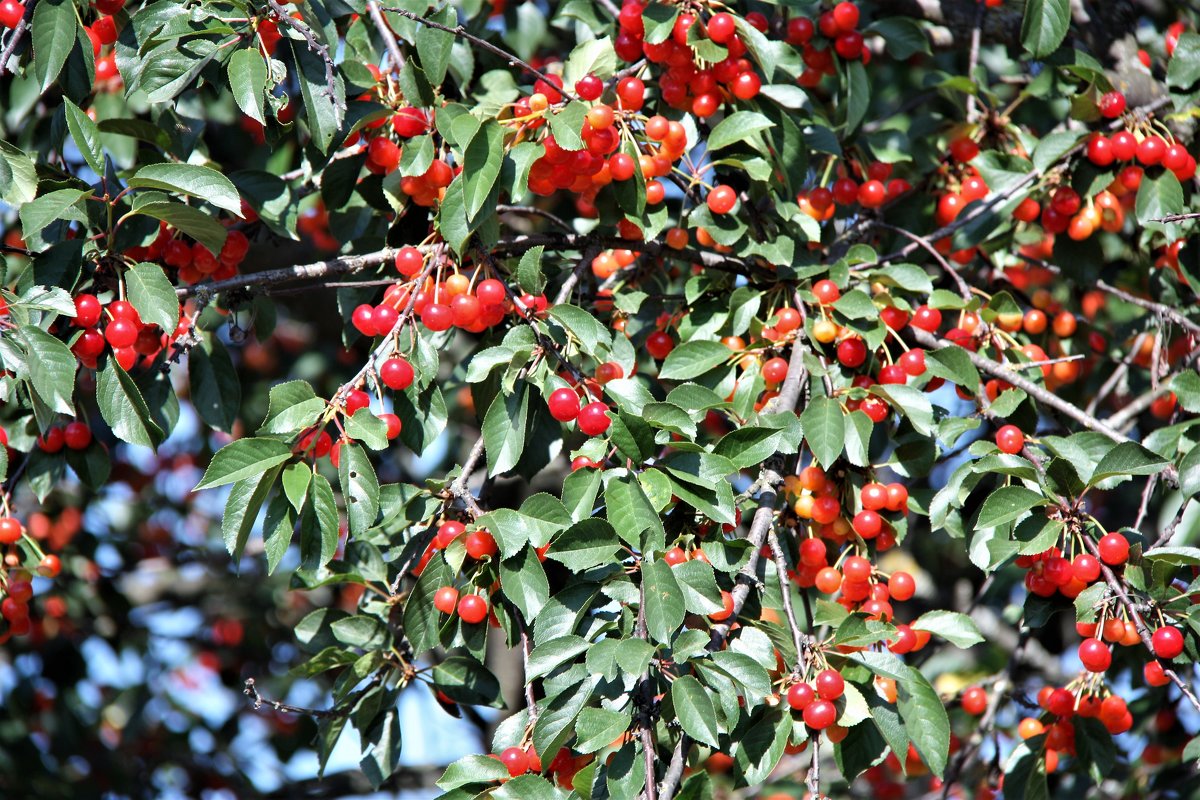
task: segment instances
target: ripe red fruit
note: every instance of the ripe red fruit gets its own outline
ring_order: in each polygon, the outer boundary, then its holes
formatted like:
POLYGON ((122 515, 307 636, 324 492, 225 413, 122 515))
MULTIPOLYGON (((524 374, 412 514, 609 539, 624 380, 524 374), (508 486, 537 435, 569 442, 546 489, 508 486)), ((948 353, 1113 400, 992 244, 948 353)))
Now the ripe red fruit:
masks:
POLYGON ((921 305, 915 311, 911 323, 912 327, 931 333, 936 332, 940 327, 942 323, 942 315, 939 309, 932 308, 926 305, 921 305))
POLYGON ((988 701, 987 694, 985 690, 980 687, 971 687, 964 691, 962 698, 962 707, 965 712, 974 716, 979 716, 986 710, 988 701))
POLYGON ((859 22, 860 14, 858 7, 853 2, 840 2, 832 9, 832 17, 838 29, 844 33, 854 31, 859 22))
POLYGON ((902 483, 894 482, 887 485, 887 510, 895 512, 907 512, 908 508, 908 490, 902 483))
POLYGON ((1111 136, 1110 140, 1115 158, 1120 161, 1127 161, 1131 160, 1135 157, 1138 143, 1136 138, 1130 131, 1118 131, 1111 136))
POLYGON ((863 508, 867 510, 876 511, 882 510, 886 507, 888 498, 887 489, 883 484, 871 482, 864 485, 860 492, 860 497, 863 508))
POLYGON ((606 404, 597 401, 589 403, 579 411, 577 423, 581 432, 589 436, 598 436, 604 433, 609 428, 611 421, 608 415, 608 408, 606 404))
POLYGON ((977 143, 967 137, 962 137, 952 141, 949 146, 949 151, 952 158, 957 161, 962 162, 967 162, 979 155, 980 149, 977 143))
POLYGON ((1129 542, 1122 535, 1115 533, 1109 533, 1100 539, 1097 547, 1100 559, 1106 564, 1113 566, 1124 564, 1128 560, 1129 550, 1129 542))
POLYGON ((827 700, 816 700, 803 710, 803 718, 806 725, 815 730, 822 730, 833 724, 837 717, 837 710, 833 703, 827 700))
POLYGON ((458 601, 458 590, 451 586, 443 586, 436 591, 433 603, 434 607, 439 611, 446 614, 453 614, 458 601))
POLYGON ((902 602, 911 599, 915 592, 915 580, 909 573, 902 571, 896 571, 891 576, 888 581, 887 585, 890 597, 895 600, 902 602))
POLYGON ((44 433, 38 436, 37 443, 40 449, 48 453, 56 453, 62 450, 65 443, 64 435, 61 428, 56 426, 49 429, 44 433))
POLYGON ((465 532, 465 527, 461 522, 450 520, 441 524, 438 529, 434 542, 434 546, 439 549, 444 549, 449 546, 452 541, 460 535, 465 532))
POLYGON ((843 340, 837 347, 837 357, 840 363, 849 368, 857 368, 865 362, 867 355, 867 348, 863 340, 857 336, 843 340))
POLYGON ((1024 435, 1018 427, 1011 424, 1002 426, 997 432, 995 439, 997 446, 1003 453, 1012 454, 1018 453, 1024 447, 1024 435))
POLYGON ((394 440, 399 436, 402 430, 402 422, 396 414, 390 413, 379 414, 379 418, 385 422, 386 428, 386 436, 388 440, 394 440))
POLYGON ((774 384, 780 383, 785 380, 788 370, 788 362, 784 359, 780 357, 775 357, 768 360, 764 365, 762 371, 763 378, 769 383, 774 384))
POLYGON ((551 393, 547 401, 550 413, 557 420, 561 422, 569 422, 573 420, 579 415, 580 409, 579 395, 573 390, 568 388, 559 388, 551 393))
POLYGON ((1156 660, 1145 663, 1143 670, 1143 677, 1148 686, 1155 687, 1159 687, 1164 686, 1170 683, 1170 678, 1166 676, 1163 666, 1159 661, 1156 660))
POLYGON ((481 622, 487 617, 489 609, 487 601, 481 596, 474 594, 469 594, 462 597, 458 603, 458 614, 463 621, 470 624, 476 624, 481 622))
POLYGON ((1085 669, 1094 673, 1100 673, 1106 671, 1111 664, 1112 658, 1111 653, 1106 645, 1098 639, 1091 637, 1081 643, 1078 650, 1078 655, 1085 669))
POLYGON ((1090 583, 1099 577, 1101 570, 1099 561, 1091 555, 1085 554, 1079 554, 1074 559, 1072 563, 1073 576, 1084 583, 1090 583))
POLYGON ((725 620, 732 616, 734 609, 734 601, 731 593, 721 589, 722 609, 708 614, 712 620, 720 622, 725 620))
POLYGON ((707 195, 706 202, 709 209, 713 214, 721 215, 731 212, 737 201, 737 194, 735 190, 726 185, 717 185, 707 195))
POLYGON ((883 525, 883 520, 877 512, 868 510, 864 510, 857 513, 853 519, 852 524, 855 531, 864 539, 873 539, 878 536, 882 529, 883 525))
POLYGON ((478 560, 491 556, 495 556, 498 552, 495 540, 487 530, 475 530, 467 535, 465 542, 467 554, 472 558, 478 560))
POLYGON ((825 700, 836 700, 844 694, 845 683, 843 678, 839 672, 833 669, 827 668, 816 675, 816 691, 819 697, 825 700))
POLYGON ((1064 688, 1056 688, 1048 696, 1045 706, 1048 711, 1053 714, 1060 717, 1069 717, 1074 714, 1075 698, 1071 692, 1064 688))
POLYGON ((414 370, 408 361, 400 357, 393 357, 384 362, 380 369, 380 379, 390 389, 401 391, 412 385, 414 378, 414 370))
POLYGON ((866 583, 870 578, 872 571, 872 566, 869 560, 861 556, 849 556, 843 563, 842 570, 846 581, 857 583, 866 583))
POLYGON ((415 247, 411 246, 407 246, 400 249, 395 258, 395 265, 398 272, 406 277, 412 277, 418 274, 422 268, 424 263, 423 254, 415 247))
POLYGON ((645 85, 643 81, 636 77, 630 76, 621 79, 617 84, 616 91, 621 108, 626 110, 635 111, 640 110, 644 101, 645 85))
POLYGON ((824 305, 829 304, 834 302, 840 298, 840 289, 832 280, 824 279, 814 284, 812 291, 820 304, 824 305))
POLYGON ((0 4, 0 27, 11 28, 15 28, 21 21, 25 13, 25 6, 13 0, 3 0, 0 4))
POLYGON ((1136 156, 1138 161, 1145 166, 1153 166, 1159 164, 1165 154, 1167 147, 1166 143, 1159 135, 1151 135, 1146 137, 1137 145, 1136 156))
POLYGON ((361 304, 356 307, 352 313, 351 321, 356 330, 362 335, 368 337, 375 337, 376 331, 374 320, 374 307, 368 304, 361 304))
POLYGON ((20 540, 24 529, 20 521, 12 517, 2 517, 0 520, 0 544, 13 544, 20 540))
POLYGON ((826 565, 827 549, 824 540, 817 538, 804 539, 800 544, 799 549, 801 563, 807 566, 819 567, 826 565))
POLYGON ((99 322, 103 308, 94 294, 81 294, 74 298, 76 313, 73 323, 76 327, 87 328, 93 327, 99 322))
POLYGON ((110 320, 105 329, 105 340, 114 348, 121 348, 130 347, 136 342, 139 331, 136 323, 123 317, 110 320))
POLYGON ((476 298, 484 305, 498 305, 504 301, 506 294, 504 283, 494 278, 481 281, 476 288, 475 293, 476 298))
POLYGON ((1099 109, 1102 116, 1110 119, 1118 117, 1123 113, 1126 107, 1126 100, 1124 95, 1120 92, 1115 90, 1106 93, 1102 96, 1099 102, 1099 109))
POLYGON ((582 100, 589 101, 593 101, 599 98, 603 91, 603 81, 598 78, 594 75, 588 74, 576 81, 575 86, 575 92, 582 100))
POLYGON ((812 686, 807 683, 800 682, 792 685, 788 690, 786 697, 788 704, 793 710, 802 711, 806 709, 815 699, 815 692, 812 686))
POLYGON ((510 776, 515 777, 525 774, 529 768, 529 759, 527 753, 523 750, 517 747, 509 747, 500 754, 500 760, 508 770, 510 776))
POLYGON ((925 350, 918 348, 912 348, 901 356, 898 362, 900 366, 907 375, 915 377, 922 375, 926 372, 926 365, 925 350))
POLYGON ((670 565, 673 566, 686 562, 688 559, 687 553, 680 547, 676 546, 666 551, 663 556, 663 560, 670 565))
POLYGON ((660 360, 665 358, 674 348, 675 344, 670 334, 664 331, 654 331, 647 337, 646 344, 646 348, 651 357, 660 360))
POLYGON ((73 450, 82 450, 87 448, 90 444, 92 440, 92 433, 89 427, 83 422, 77 420, 69 423, 65 426, 63 433, 64 440, 67 447, 73 450))
POLYGON ((436 332, 448 330, 453 325, 453 313, 449 306, 441 303, 431 303, 421 311, 421 319, 424 325, 430 330, 436 332))
POLYGON ((880 369, 878 377, 878 383, 882 385, 901 385, 907 383, 907 374, 903 367, 899 364, 889 364, 880 369))
POLYGON ((730 41, 736 32, 736 24, 733 16, 725 12, 719 12, 709 19, 706 26, 708 37, 715 43, 724 44, 730 41))
POLYGON ((1179 629, 1172 626, 1165 626, 1156 630, 1151 638, 1154 651, 1158 657, 1169 660, 1178 657, 1184 650, 1184 638, 1179 629))

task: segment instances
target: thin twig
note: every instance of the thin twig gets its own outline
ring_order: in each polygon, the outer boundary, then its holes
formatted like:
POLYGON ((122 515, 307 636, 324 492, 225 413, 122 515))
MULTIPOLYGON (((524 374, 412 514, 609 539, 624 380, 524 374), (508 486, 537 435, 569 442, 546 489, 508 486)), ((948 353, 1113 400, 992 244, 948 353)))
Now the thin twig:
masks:
MULTIPOLYGON (((978 66, 982 25, 987 4, 983 2, 977 2, 975 19, 971 33, 971 37, 967 73, 967 77, 974 83, 974 75, 978 66)), ((966 117, 967 123, 975 123, 978 118, 978 108, 976 94, 972 92, 967 96, 966 117)))
POLYGON ((399 70, 403 67, 405 60, 397 41, 396 36, 381 14, 377 0, 367 0, 367 9, 378 31, 382 37, 391 57, 393 70, 399 70))
POLYGON ((338 97, 337 80, 333 58, 328 46, 318 40, 310 27, 296 18, 276 0, 267 0, 268 5, 278 19, 303 37, 309 50, 316 54, 323 60, 326 85, 323 92, 333 104, 336 122, 340 126, 345 117, 347 107, 344 97, 338 97))
POLYGON ((927 251, 953 280, 957 286, 959 295, 964 301, 969 303, 971 299, 970 289, 958 272, 932 244, 928 239, 898 226, 894 226, 880 221, 875 221, 874 226, 900 234, 927 251))
MULTIPOLYGON (((360 255, 346 256, 304 265, 299 265, 243 275, 221 281, 201 283, 175 289, 178 297, 187 297, 206 293, 213 294, 231 290, 245 289, 257 286, 278 284, 301 280, 326 277, 332 275, 352 274, 385 263, 394 257, 396 252, 392 247, 378 251, 360 255)), ((431 249, 427 246, 420 249, 431 249)))
POLYGON ((794 666, 796 673, 806 645, 807 635, 801 631, 796 619, 792 602, 790 583, 788 579, 787 566, 784 554, 776 533, 773 528, 768 530, 767 538, 775 564, 783 600, 783 606, 797 656, 797 662, 794 666))
MULTIPOLYGON (((509 66, 516 66, 521 68, 549 84, 554 85, 547 74, 511 53, 471 33, 462 25, 450 26, 428 19, 406 9, 390 7, 384 7, 383 10, 402 16, 427 27, 449 33, 465 40, 476 47, 483 49, 505 60, 509 66)), ((559 90, 562 95, 573 100, 578 99, 571 88, 564 86, 559 90)))
POLYGON ((450 494, 464 503, 473 517, 478 517, 483 513, 474 496, 467 487, 467 481, 475 469, 485 450, 484 438, 481 434, 474 444, 457 478, 449 485, 448 490, 450 494))
POLYGON ((251 677, 246 679, 244 683, 244 694, 252 698, 254 710, 258 710, 265 704, 270 706, 276 711, 290 713, 301 714, 318 718, 329 718, 333 719, 345 717, 348 713, 349 708, 335 709, 316 709, 292 705, 280 701, 262 697, 257 688, 255 679, 251 677))

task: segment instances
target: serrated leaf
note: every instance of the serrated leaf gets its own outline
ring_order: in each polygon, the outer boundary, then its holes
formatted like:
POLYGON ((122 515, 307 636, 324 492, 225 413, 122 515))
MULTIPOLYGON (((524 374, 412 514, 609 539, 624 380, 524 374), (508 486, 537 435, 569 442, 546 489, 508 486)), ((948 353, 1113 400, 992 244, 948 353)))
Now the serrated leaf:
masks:
POLYGON ((716 724, 716 711, 709 693, 696 678, 690 675, 685 675, 678 678, 670 685, 670 700, 680 725, 687 734, 697 741, 715 747, 719 745, 719 736, 716 724))
POLYGON ((701 339, 681 343, 668 354, 659 371, 659 378, 665 380, 690 380, 706 373, 720 365, 730 358, 731 352, 728 347, 719 342, 701 339))
POLYGON ((233 97, 239 108, 248 116, 261 124, 265 124, 265 92, 267 88, 268 74, 266 62, 257 48, 251 47, 237 50, 231 57, 227 65, 228 78, 233 97))
POLYGON ((526 445, 529 397, 529 388, 523 384, 513 394, 496 396, 483 419, 482 430, 485 444, 489 477, 511 470, 520 459, 526 445))
POLYGON ((961 613, 942 610, 934 610, 921 615, 917 620, 911 623, 912 628, 928 631, 945 639, 960 648, 966 648, 983 641, 983 637, 974 621, 966 615, 961 613))
POLYGON ((262 434, 285 434, 297 432, 314 424, 326 406, 325 400, 317 397, 307 381, 295 380, 276 385, 270 389, 267 415, 257 433, 262 434))
MULTIPOLYGON (((134 381, 117 363, 115 358, 108 358, 97 374, 96 399, 102 416, 118 438, 131 444, 155 448, 164 438, 164 432, 153 420, 146 402, 134 381)), ((248 473, 233 478, 226 483, 249 477, 248 473)))
POLYGON ((718 150, 736 143, 745 141, 759 132, 773 127, 771 120, 761 113, 748 111, 738 111, 726 117, 713 128, 708 140, 708 150, 713 151, 718 150))
POLYGON ((142 166, 128 181, 128 187, 136 189, 152 189, 196 197, 240 217, 241 213, 240 197, 233 183, 222 173, 212 168, 195 164, 169 163, 159 163, 142 166))
POLYGON ((33 387, 42 401, 53 410, 63 414, 74 415, 73 396, 75 384, 76 359, 64 342, 36 326, 28 325, 21 328, 20 332, 29 347, 27 365, 33 387))
POLYGON ((1013 485, 999 488, 987 497, 981 507, 976 525, 980 528, 993 528, 1015 520, 1028 511, 1036 507, 1046 505, 1050 502, 1040 494, 1022 486, 1013 485))
POLYGON ((247 438, 233 441, 223 447, 214 454, 201 480, 193 490, 199 490, 223 485, 258 476, 275 466, 281 464, 292 456, 291 450, 286 443, 274 439, 256 438, 247 438))
POLYGON ((643 561, 642 574, 647 630, 652 640, 665 644, 669 644, 674 633, 684 621, 685 609, 682 592, 675 578, 671 567, 667 562, 661 560, 647 563, 643 561))
POLYGON ((91 169, 98 175, 104 174, 104 161, 103 150, 99 137, 99 129, 96 123, 81 109, 68 99, 64 97, 63 106, 67 127, 80 152, 91 169))
POLYGON ((806 441, 814 456, 823 468, 829 468, 841 455, 845 442, 845 415, 839 402, 829 397, 813 397, 800 419, 806 441))
POLYGON ((1021 41, 1026 50, 1038 58, 1043 58, 1054 52, 1065 39, 1070 22, 1070 0, 1026 0, 1021 28, 1021 41))
POLYGON ((257 517, 282 468, 278 466, 265 471, 260 475, 241 480, 234 484, 226 503, 222 523, 222 532, 226 550, 235 561, 239 561, 257 517))
POLYGON ((163 331, 169 334, 173 333, 179 318, 179 302, 174 288, 161 266, 151 263, 138 263, 125 272, 125 280, 128 299, 138 312, 143 322, 155 324, 163 331))
POLYGON ((215 336, 205 335, 199 344, 188 351, 188 367, 191 401, 201 419, 209 425, 220 430, 231 432, 238 418, 241 402, 241 382, 226 348, 215 336))
POLYGON ((350 536, 359 536, 374 525, 379 512, 379 481, 367 455, 357 444, 342 442, 339 460, 339 479, 345 503, 350 536))

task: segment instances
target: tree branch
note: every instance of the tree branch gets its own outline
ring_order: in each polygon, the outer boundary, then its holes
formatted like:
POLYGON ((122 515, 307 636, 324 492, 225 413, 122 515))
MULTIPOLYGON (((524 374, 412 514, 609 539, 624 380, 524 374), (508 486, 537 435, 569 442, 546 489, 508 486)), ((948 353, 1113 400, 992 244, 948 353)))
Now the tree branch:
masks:
POLYGON ((400 49, 395 35, 381 13, 377 0, 367 0, 367 8, 375 26, 383 39, 391 57, 393 70, 399 70, 405 62, 404 56, 400 49))
POLYGON ((305 41, 309 50, 318 55, 324 63, 326 86, 323 93, 332 101, 335 112, 335 118, 339 127, 344 119, 347 108, 344 98, 338 98, 335 65, 328 46, 318 40, 309 26, 291 15, 277 0, 267 0, 267 4, 280 21, 301 35, 305 41))

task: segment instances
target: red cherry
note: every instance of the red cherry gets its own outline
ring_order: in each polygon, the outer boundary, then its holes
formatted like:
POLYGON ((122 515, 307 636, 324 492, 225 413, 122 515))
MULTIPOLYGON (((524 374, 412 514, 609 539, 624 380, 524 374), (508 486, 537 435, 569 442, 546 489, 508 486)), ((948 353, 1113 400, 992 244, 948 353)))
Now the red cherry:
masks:
POLYGON ((1089 160, 1098 166, 1107 166, 1112 163, 1116 157, 1111 140, 1106 137, 1102 134, 1097 133, 1090 138, 1087 145, 1086 153, 1089 160))
POLYGON ((674 566, 685 562, 689 559, 686 553, 681 547, 676 546, 666 551, 663 556, 663 560, 670 565, 674 566))
POLYGON ((634 111, 640 110, 644 102, 645 88, 644 82, 636 77, 630 76, 621 79, 617 84, 616 91, 621 108, 625 110, 634 111))
POLYGON ((462 523, 452 520, 448 520, 440 525, 434 540, 434 546, 438 549, 444 549, 449 546, 453 540, 465 532, 465 527, 462 523))
POLYGON ((1098 578, 1101 572, 1100 562, 1092 556, 1087 554, 1079 554, 1074 559, 1072 563, 1073 576, 1077 579, 1084 583, 1090 583, 1098 578))
POLYGON ((720 12, 711 16, 706 25, 708 36, 715 43, 724 44, 730 41, 736 33, 736 24, 733 16, 725 12, 720 12))
POLYGON ((57 577, 61 572, 61 561, 58 555, 52 554, 47 554, 41 560, 37 568, 37 572, 43 577, 52 578, 57 577))
POLYGON ((654 331, 647 337, 646 344, 646 348, 651 357, 660 360, 664 359, 674 348, 675 344, 670 334, 664 331, 654 331))
POLYGON ((374 320, 374 307, 368 304, 361 304, 355 308, 352 314, 351 321, 356 330, 362 335, 368 337, 375 337, 376 331, 374 320))
POLYGON ((855 30, 858 26, 860 15, 858 7, 853 2, 840 2, 832 9, 832 15, 838 29, 843 32, 849 32, 855 30))
POLYGON ((915 580, 909 573, 902 571, 895 571, 889 579, 887 584, 890 597, 897 601, 903 602, 909 600, 915 593, 915 580))
POLYGON ((76 327, 87 328, 93 327, 99 322, 102 312, 102 306, 94 294, 80 294, 73 299, 76 311, 76 315, 72 322, 76 327))
POLYGON ((787 43, 797 46, 803 45, 811 40, 815 32, 815 26, 810 18, 799 16, 789 20, 787 26, 787 43))
POLYGON ((403 358, 398 356, 389 359, 381 366, 379 371, 381 381, 390 389, 402 391, 412 385, 415 373, 410 363, 403 358))
POLYGON ((346 395, 345 404, 345 416, 353 416, 358 410, 369 407, 370 403, 370 397, 365 391, 359 390, 352 390, 346 395))
POLYGON ((497 555, 498 549, 495 540, 489 532, 481 529, 473 531, 466 536, 465 543, 467 553, 472 559, 479 560, 497 555))
POLYGON ((812 291, 820 304, 826 305, 834 302, 839 299, 841 295, 839 287, 831 280, 825 279, 817 282, 813 287, 812 291))
POLYGON ((1135 157, 1138 143, 1136 138, 1130 131, 1117 131, 1110 138, 1114 157, 1120 161, 1127 161, 1131 160, 1135 157))
POLYGON ((856 532, 864 539, 873 539, 878 536, 883 527, 883 521, 881 516, 876 511, 864 510, 855 515, 852 521, 852 526, 856 532))
POLYGON ((1101 673, 1107 670, 1111 664, 1112 658, 1111 653, 1106 645, 1098 639, 1091 637, 1081 643, 1078 650, 1079 657, 1085 669, 1094 673, 1101 673))
POLYGON ((436 332, 448 330, 453 324, 454 315, 450 307, 441 303, 430 303, 421 311, 421 320, 429 330, 436 332))
POLYGON ((827 553, 827 549, 824 540, 817 538, 809 538, 802 541, 799 547, 800 557, 801 563, 807 566, 822 567, 826 565, 827 553))
POLYGON ((1003 426, 997 431, 995 439, 997 445, 1001 452, 1008 454, 1016 454, 1024 447, 1024 434, 1017 426, 1009 424, 1003 426))
POLYGON ((712 620, 720 622, 725 620, 732 616, 735 604, 731 593, 721 589, 722 609, 708 614, 712 620))
POLYGON ((580 409, 579 395, 573 390, 568 388, 561 388, 552 392, 547 401, 550 413, 557 420, 561 422, 569 422, 573 420, 579 415, 580 409))
POLYGON ((925 351, 920 348, 912 348, 901 356, 898 362, 905 373, 910 376, 916 377, 926 373, 926 364, 925 351))
POLYGON ((988 703, 988 699, 986 691, 980 687, 971 687, 964 691, 962 698, 962 707, 965 712, 973 716, 979 716, 986 710, 988 703))
POLYGON ((591 74, 588 74, 576 81, 574 88, 577 95, 584 101, 593 101, 598 99, 603 92, 604 85, 602 80, 591 74))
POLYGON ((489 608, 487 601, 481 596, 474 594, 469 594, 462 597, 458 603, 458 614, 463 621, 470 624, 476 624, 481 622, 488 616, 489 608))
POLYGON ((525 774, 529 769, 529 759, 527 753, 519 747, 509 747, 502 752, 499 757, 501 761, 508 770, 510 776, 515 777, 525 774))
POLYGON ((48 453, 56 453, 62 450, 65 443, 65 437, 62 429, 56 426, 49 429, 44 433, 38 436, 37 443, 40 449, 48 453))
POLYGON ((1115 90, 1106 93, 1102 96, 1099 102, 1099 109, 1102 116, 1110 119, 1118 117, 1123 113, 1126 107, 1126 100, 1124 95, 1120 92, 1115 90))
POLYGON ((1118 533, 1109 533, 1100 539, 1097 547, 1100 558, 1106 565, 1115 566, 1123 564, 1127 561, 1129 553, 1129 541, 1118 533))
POLYGON ((424 263, 424 259, 421 252, 418 248, 411 246, 405 246, 399 250, 395 258, 395 267, 400 274, 409 277, 415 277, 421 270, 424 263))
POLYGON ((399 436, 402 430, 402 422, 396 414, 390 413, 379 414, 379 418, 385 422, 386 428, 386 436, 388 440, 394 440, 399 436))
POLYGON ((872 573, 873 569, 871 563, 865 558, 861 556, 849 556, 843 563, 842 571, 846 580, 855 583, 864 583, 868 581, 872 573))
POLYGON ((1159 164, 1165 154, 1167 147, 1166 143, 1159 135, 1151 135, 1146 137, 1138 144, 1136 154, 1137 160, 1144 166, 1153 166, 1159 164))
POLYGON ((911 323, 912 327, 931 333, 936 332, 940 327, 942 323, 942 315, 940 310, 925 305, 918 307, 914 313, 911 323))
POLYGON ((494 278, 481 281, 476 288, 475 294, 479 301, 485 305, 496 305, 502 303, 506 296, 506 292, 504 284, 500 281, 494 278))
POLYGON ((577 423, 581 432, 589 436, 599 436, 608 430, 612 420, 608 417, 608 406, 602 402, 590 402, 579 411, 577 423))
POLYGON ((0 517, 0 544, 13 544, 20 540, 24 531, 24 528, 20 521, 12 517, 0 517))
POLYGON ((1165 626, 1156 630, 1151 638, 1154 651, 1159 658, 1170 660, 1175 658, 1183 652, 1184 646, 1184 637, 1177 627, 1165 626))
POLYGON ((887 485, 887 510, 895 512, 907 512, 908 508, 908 490, 902 483, 894 482, 887 485))
POLYGON ((836 670, 827 668, 816 675, 816 691, 819 697, 825 700, 836 700, 844 694, 845 682, 840 673, 836 670))
POLYGON ((840 342, 837 348, 837 357, 840 363, 849 368, 856 368, 862 365, 867 357, 867 348, 863 340, 858 337, 851 337, 840 342))
POLYGON ((952 141, 949 146, 949 151, 952 158, 957 161, 964 163, 970 161, 978 155, 980 151, 979 145, 967 137, 961 137, 952 141))
POLYGON ((833 724, 837 717, 837 710, 833 703, 827 700, 816 700, 803 710, 803 718, 806 725, 815 730, 822 730, 833 724))
POLYGON ((3 0, 0 4, 0 27, 10 28, 14 28, 20 23, 24 16, 25 12, 25 6, 13 0, 3 0))
POLYGON ((802 711, 806 709, 815 699, 815 692, 812 686, 807 683, 800 682, 792 685, 788 690, 786 697, 788 704, 793 710, 802 711))
POLYGON ((717 185, 707 195, 706 202, 709 209, 713 214, 721 215, 731 212, 737 201, 737 194, 734 189, 726 185, 717 185))
POLYGON ((434 607, 439 611, 446 614, 452 614, 454 611, 458 602, 459 591, 451 586, 443 586, 436 591, 433 602, 434 607))
POLYGON ((93 439, 91 429, 84 422, 76 420, 69 423, 65 427, 63 433, 64 439, 67 447, 73 450, 82 450, 87 448, 93 439))
POLYGON ((768 360, 764 365, 762 371, 762 375, 767 382, 773 384, 777 384, 784 381, 788 372, 788 362, 784 359, 780 357, 775 357, 768 360))
POLYGON ((130 347, 136 342, 139 331, 137 324, 125 317, 119 317, 110 321, 106 327, 104 335, 107 342, 114 348, 121 348, 130 347))
POLYGON ((907 373, 901 365, 897 364, 891 364, 882 367, 879 372, 878 381, 881 385, 901 385, 907 383, 907 373))

